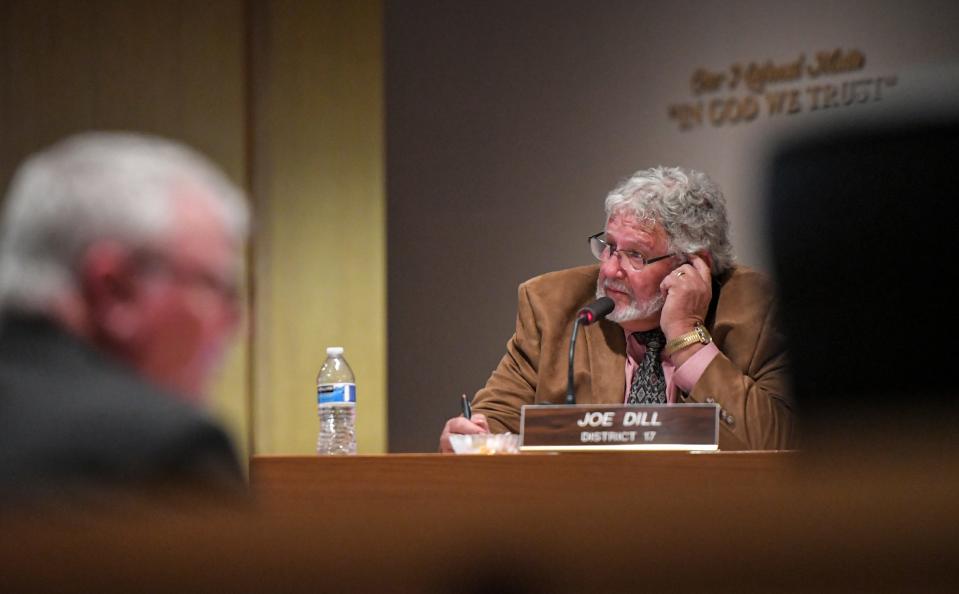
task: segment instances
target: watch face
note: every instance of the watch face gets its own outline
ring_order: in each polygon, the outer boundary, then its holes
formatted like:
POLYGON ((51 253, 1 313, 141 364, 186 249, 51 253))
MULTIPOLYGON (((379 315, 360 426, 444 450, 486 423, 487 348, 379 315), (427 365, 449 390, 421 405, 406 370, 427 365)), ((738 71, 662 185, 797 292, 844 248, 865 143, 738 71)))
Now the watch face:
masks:
POLYGON ((696 326, 696 330, 699 335, 700 341, 703 344, 707 344, 711 341, 711 337, 705 327, 701 325, 696 326))

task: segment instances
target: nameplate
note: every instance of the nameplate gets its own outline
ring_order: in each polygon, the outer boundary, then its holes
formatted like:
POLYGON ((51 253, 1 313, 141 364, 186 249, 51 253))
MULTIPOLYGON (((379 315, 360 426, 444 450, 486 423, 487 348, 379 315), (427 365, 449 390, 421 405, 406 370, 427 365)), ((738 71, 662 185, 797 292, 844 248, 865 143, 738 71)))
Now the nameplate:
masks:
POLYGON ((719 420, 719 407, 715 404, 677 404, 671 405, 525 405, 521 411, 521 451, 546 451, 673 450, 682 451, 718 449, 719 420))

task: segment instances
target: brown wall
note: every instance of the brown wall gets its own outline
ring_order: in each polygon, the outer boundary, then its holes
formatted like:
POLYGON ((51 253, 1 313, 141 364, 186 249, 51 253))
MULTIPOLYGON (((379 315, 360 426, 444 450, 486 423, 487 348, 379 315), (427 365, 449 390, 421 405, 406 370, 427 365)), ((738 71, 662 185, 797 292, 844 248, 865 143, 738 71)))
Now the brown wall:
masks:
MULTIPOLYGON (((603 227, 602 197, 623 177, 642 167, 677 164, 705 170, 724 188, 730 206, 734 247, 742 263, 765 268, 767 259, 760 226, 762 171, 769 141, 785 130, 823 125, 857 115, 880 115, 920 93, 921 66, 959 63, 959 4, 943 1, 692 2, 611 0, 603 2, 553 1, 459 3, 427 0, 387 4, 387 58, 390 450, 434 451, 444 419, 458 413, 457 396, 480 389, 501 356, 513 330, 517 283, 543 272, 591 262, 584 238, 603 227), (699 127, 682 133, 668 116, 669 104, 692 100, 690 77, 698 67, 721 70, 736 62, 786 61, 832 48, 858 49, 867 55, 863 70, 829 78, 830 83, 896 74, 899 82, 883 99, 842 109, 812 110, 805 90, 814 80, 781 87, 800 88, 807 105, 801 114, 759 118, 747 124, 699 127)), ((930 93, 945 102, 955 98, 934 78, 930 93)))

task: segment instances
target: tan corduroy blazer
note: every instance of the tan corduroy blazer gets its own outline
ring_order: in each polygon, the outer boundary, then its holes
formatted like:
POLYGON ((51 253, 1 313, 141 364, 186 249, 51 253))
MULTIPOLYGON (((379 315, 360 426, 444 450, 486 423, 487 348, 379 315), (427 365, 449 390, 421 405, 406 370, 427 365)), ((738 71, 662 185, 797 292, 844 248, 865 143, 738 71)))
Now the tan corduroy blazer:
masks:
MULTIPOLYGON (((787 362, 783 338, 776 327, 772 284, 763 275, 744 267, 736 267, 714 281, 712 303, 705 323, 721 353, 710 363, 690 394, 679 393, 678 402, 714 402, 720 404, 720 450, 762 449, 786 449, 796 447, 795 408, 788 394, 787 362)), ((561 403, 565 400, 569 341, 576 312, 595 298, 598 266, 594 265, 547 273, 520 284, 515 335, 507 342, 507 352, 483 388, 475 395, 473 410, 486 415, 492 430, 518 432, 521 405, 537 403, 561 403)), ((623 403, 625 391, 625 336, 621 326, 605 320, 581 329, 575 356, 575 388, 578 403, 623 403)))

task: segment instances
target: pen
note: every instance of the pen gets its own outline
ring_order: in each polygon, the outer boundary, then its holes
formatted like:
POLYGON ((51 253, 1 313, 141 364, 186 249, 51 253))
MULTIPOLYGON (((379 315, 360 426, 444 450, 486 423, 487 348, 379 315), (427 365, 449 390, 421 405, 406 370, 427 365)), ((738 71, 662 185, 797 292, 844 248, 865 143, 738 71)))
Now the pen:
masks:
POLYGON ((465 393, 461 395, 462 409, 462 413, 465 418, 469 420, 471 417, 471 406, 467 397, 465 393))

